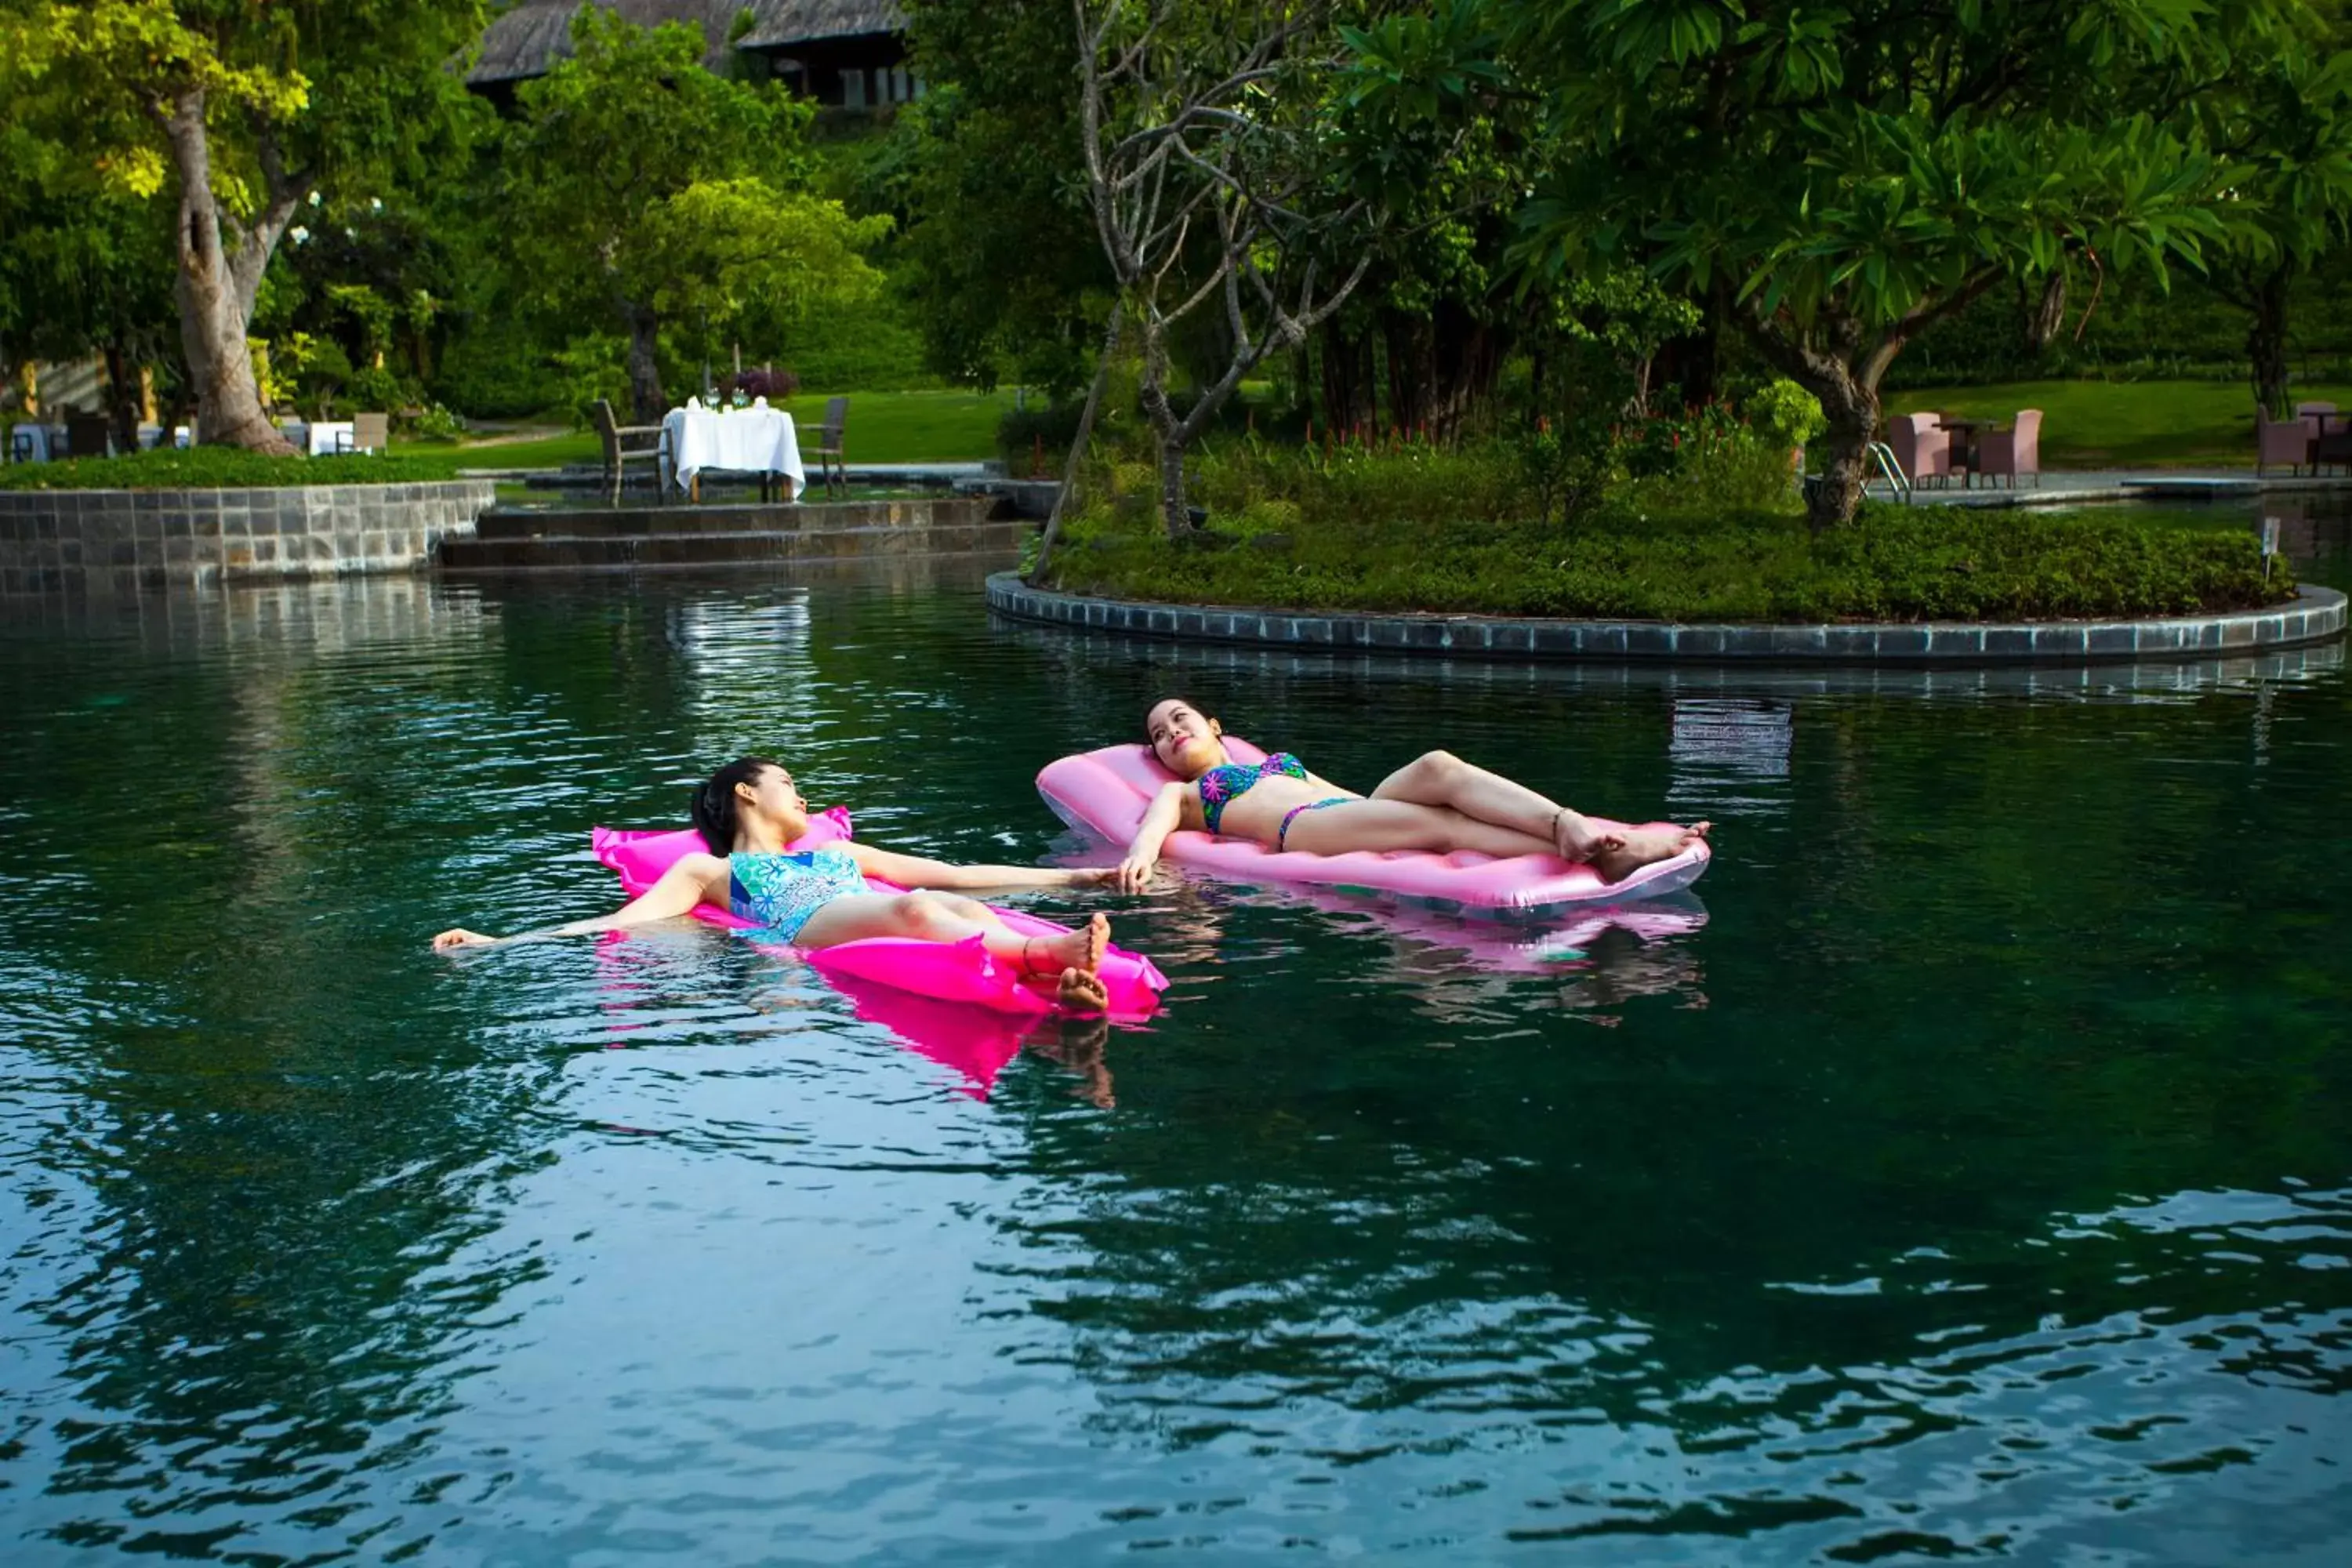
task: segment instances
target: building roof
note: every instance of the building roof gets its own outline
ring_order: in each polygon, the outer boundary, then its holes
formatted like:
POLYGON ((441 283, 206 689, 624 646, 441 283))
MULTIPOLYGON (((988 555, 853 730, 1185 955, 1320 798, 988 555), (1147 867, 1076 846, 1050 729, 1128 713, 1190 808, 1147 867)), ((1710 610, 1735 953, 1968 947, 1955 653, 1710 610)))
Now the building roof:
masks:
POLYGON ((749 49, 787 48, 794 45, 835 38, 899 33, 905 29, 906 20, 902 7, 893 0, 755 0, 749 7, 756 16, 752 27, 740 41, 740 47, 749 49))
MULTIPOLYGON (((738 47, 753 49, 780 49, 823 39, 897 33, 905 29, 904 12, 895 0, 593 0, 597 4, 642 26, 685 21, 700 28, 707 43, 706 64, 715 69, 724 64, 729 35, 738 16, 749 10, 754 19, 738 47)), ((473 85, 514 81, 544 75, 553 63, 571 55, 571 19, 586 0, 520 0, 494 19, 483 36, 480 54, 466 78, 473 85)))

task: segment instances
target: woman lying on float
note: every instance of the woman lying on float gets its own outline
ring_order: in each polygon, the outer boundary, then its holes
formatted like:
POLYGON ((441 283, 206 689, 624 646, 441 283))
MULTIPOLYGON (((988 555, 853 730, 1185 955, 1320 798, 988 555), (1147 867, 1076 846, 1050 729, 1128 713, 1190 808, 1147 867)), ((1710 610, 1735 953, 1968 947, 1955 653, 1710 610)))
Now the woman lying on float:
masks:
POLYGON ((1229 752, 1221 723, 1182 698, 1168 698, 1150 709, 1146 728, 1151 756, 1170 778, 1152 796, 1118 870, 1119 885, 1131 890, 1146 884, 1170 835, 1187 828, 1254 842, 1263 849, 1320 857, 1420 851, 1441 856, 1467 852, 1500 860, 1538 855, 1587 868, 1601 888, 1623 884, 1648 868, 1688 856, 1702 858, 1709 823, 1629 826, 1588 816, 1507 779, 1441 752, 1429 752, 1387 776, 1367 797, 1318 777, 1286 752, 1245 761, 1229 752))
POLYGON ((645 892, 609 915, 501 939, 455 928, 433 938, 436 951, 637 926, 715 906, 761 935, 815 952, 885 939, 955 946, 977 938, 986 954, 1066 1008, 1099 1011, 1108 1000, 1101 973, 1109 946, 1109 921, 1098 912, 1079 931, 1018 931, 995 910, 948 889, 1058 888, 1117 883, 1118 868, 1059 869, 1003 866, 954 866, 838 838, 794 852, 795 841, 815 838, 811 812, 781 763, 748 756, 719 769, 693 796, 692 819, 709 852, 688 852, 677 858, 645 892), (909 890, 879 893, 867 886, 868 875, 909 890))

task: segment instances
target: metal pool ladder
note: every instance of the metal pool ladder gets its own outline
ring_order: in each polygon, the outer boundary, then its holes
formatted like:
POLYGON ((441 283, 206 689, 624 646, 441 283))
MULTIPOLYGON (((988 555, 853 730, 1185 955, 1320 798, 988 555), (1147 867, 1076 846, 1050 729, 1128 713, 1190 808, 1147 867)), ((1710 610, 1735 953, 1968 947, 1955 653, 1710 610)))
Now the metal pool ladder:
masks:
MULTIPOLYGON (((1866 448, 1867 454, 1878 466, 1881 479, 1889 485, 1891 493, 1907 505, 1912 503, 1913 488, 1910 480, 1903 472, 1890 447, 1883 441, 1871 441, 1866 448)), ((1865 478, 1864 489, 1880 480, 1865 478)))

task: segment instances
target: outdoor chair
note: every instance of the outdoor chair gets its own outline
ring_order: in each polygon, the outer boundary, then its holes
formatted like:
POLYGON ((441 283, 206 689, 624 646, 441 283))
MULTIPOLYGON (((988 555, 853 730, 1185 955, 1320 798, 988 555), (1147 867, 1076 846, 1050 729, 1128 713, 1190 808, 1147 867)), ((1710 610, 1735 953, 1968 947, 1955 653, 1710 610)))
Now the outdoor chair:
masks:
POLYGON ((827 401, 824 426, 820 429, 816 451, 820 461, 820 471, 829 497, 838 492, 845 497, 847 485, 844 455, 844 433, 849 399, 845 396, 834 396, 827 401))
POLYGON ((2284 463, 2299 477, 2304 467, 2313 462, 2314 423, 2300 416, 2285 420, 2273 420, 2265 408, 2257 407, 2257 468, 2258 477, 2270 466, 2284 463))
POLYGON ((388 449, 390 416, 388 413, 354 413, 352 431, 337 433, 338 450, 342 453, 362 452, 383 454, 388 449))
POLYGON ((1940 484, 1948 482, 1951 473, 1950 433, 1940 427, 1941 415, 1931 412, 1893 416, 1889 423, 1889 443, 1900 469, 1916 487, 1932 479, 1940 484))
POLYGON ((68 416, 66 426, 68 453, 72 458, 102 458, 110 454, 110 422, 102 416, 76 415, 68 416))
POLYGON ((599 397, 593 406, 593 422, 603 446, 603 472, 608 501, 616 505, 620 498, 625 464, 648 460, 654 464, 657 492, 661 481, 662 432, 661 426, 619 426, 609 401, 599 397), (651 445, 641 444, 649 437, 651 445))
POLYGON ((1985 432, 1978 440, 1979 472, 1988 476, 2006 474, 2013 489, 2020 476, 2032 475, 2039 485, 2039 460, 2038 439, 2042 411, 2037 409, 2020 410, 2011 429, 1985 432))

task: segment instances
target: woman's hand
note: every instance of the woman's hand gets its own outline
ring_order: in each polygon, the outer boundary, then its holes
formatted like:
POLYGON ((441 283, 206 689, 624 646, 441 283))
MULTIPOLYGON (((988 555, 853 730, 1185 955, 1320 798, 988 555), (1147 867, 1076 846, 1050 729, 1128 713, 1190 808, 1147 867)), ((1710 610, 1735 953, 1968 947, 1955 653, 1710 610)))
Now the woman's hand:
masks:
POLYGON ((1121 891, 1133 893, 1147 890, 1153 879, 1157 859, 1157 854, 1147 855, 1132 851, 1116 867, 1110 869, 1110 878, 1121 891))
POLYGON ((447 951, 461 947, 498 945, 503 939, 475 932, 460 928, 454 928, 437 934, 433 938, 432 947, 435 952, 447 951))

